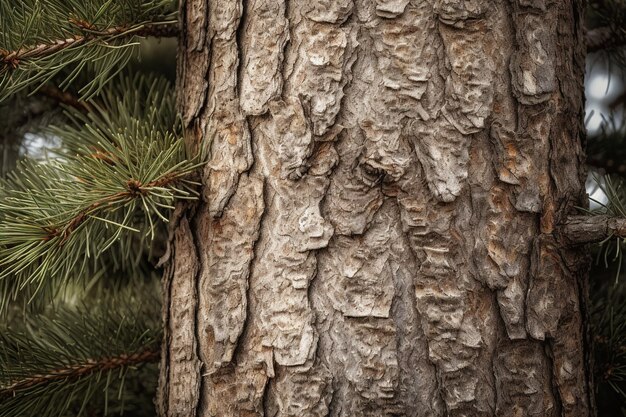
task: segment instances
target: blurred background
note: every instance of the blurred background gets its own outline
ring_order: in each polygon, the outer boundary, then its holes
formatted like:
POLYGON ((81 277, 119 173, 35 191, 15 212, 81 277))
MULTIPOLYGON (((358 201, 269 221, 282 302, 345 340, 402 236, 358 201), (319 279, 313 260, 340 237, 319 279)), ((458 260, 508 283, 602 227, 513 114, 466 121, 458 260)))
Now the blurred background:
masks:
MULTIPOLYGON (((587 163, 588 167, 587 190, 589 197, 589 209, 622 217, 626 217, 626 195, 624 183, 626 179, 626 125, 625 121, 626 97, 626 0, 592 0, 587 3, 588 50, 585 79, 586 107, 585 124, 587 132, 587 163)), ((599 416, 626 416, 626 269, 624 262, 623 252, 626 247, 623 239, 611 238, 600 244, 591 246, 590 251, 593 260, 590 272, 591 330, 594 347, 594 371, 596 400, 599 416)))

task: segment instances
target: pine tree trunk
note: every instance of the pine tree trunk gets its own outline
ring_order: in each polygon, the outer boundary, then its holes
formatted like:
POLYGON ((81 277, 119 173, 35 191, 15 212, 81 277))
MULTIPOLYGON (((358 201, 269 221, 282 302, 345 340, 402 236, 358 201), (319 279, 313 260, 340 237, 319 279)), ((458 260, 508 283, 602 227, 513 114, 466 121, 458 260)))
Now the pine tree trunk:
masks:
POLYGON ((158 406, 162 416, 373 416, 592 416, 585 326, 586 256, 562 243, 558 226, 584 202, 582 132, 584 50, 580 0, 183 0, 179 72, 180 104, 191 147, 210 149, 210 161, 203 174, 203 202, 177 210, 165 286, 165 339, 158 406))

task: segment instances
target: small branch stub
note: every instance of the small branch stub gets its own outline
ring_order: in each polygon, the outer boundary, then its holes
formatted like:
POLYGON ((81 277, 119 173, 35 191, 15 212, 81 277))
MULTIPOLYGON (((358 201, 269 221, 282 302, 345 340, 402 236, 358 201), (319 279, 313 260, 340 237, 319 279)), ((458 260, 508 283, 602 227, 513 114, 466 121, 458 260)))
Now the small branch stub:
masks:
POLYGON ((599 242, 611 236, 623 238, 626 238, 626 218, 611 217, 602 215, 596 216, 584 216, 569 216, 561 226, 559 231, 562 238, 570 245, 579 245, 599 242))

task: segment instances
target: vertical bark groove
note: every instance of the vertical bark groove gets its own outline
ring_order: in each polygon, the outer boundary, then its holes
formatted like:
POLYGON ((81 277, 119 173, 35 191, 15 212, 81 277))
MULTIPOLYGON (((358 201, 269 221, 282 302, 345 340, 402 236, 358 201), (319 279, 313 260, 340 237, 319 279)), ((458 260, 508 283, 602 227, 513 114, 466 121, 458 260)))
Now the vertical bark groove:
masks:
MULTIPOLYGON (((160 403, 162 416, 174 416, 185 403, 199 416, 345 417, 352 416, 591 416, 584 334, 585 264, 578 251, 560 242, 556 229, 584 198, 581 140, 583 45, 579 25, 580 1, 528 0, 185 0, 180 5, 184 26, 179 77, 180 102, 191 146, 206 147, 211 157, 203 174, 203 201, 195 211, 193 248, 176 238, 170 263, 171 283, 166 295, 167 358, 162 367, 160 403), (176 315, 190 306, 179 300, 192 271, 197 283, 197 316, 193 322, 176 315), (198 357, 181 357, 188 332, 197 336, 198 357), (174 395, 184 382, 189 391, 174 395), (203 369, 194 373, 196 359, 203 369)), ((190 230, 183 219, 176 233, 190 230)))
POLYGON ((169 265, 170 270, 166 272, 167 279, 170 291, 167 299, 170 303, 166 318, 166 324, 171 331, 167 332, 164 355, 167 361, 167 368, 163 369, 161 384, 167 385, 167 391, 160 393, 160 412, 170 416, 196 416, 196 408, 199 400, 201 383, 200 378, 201 363, 197 354, 196 322, 197 304, 197 276, 199 261, 196 255, 196 245, 186 215, 182 214, 171 241, 173 261, 169 265))

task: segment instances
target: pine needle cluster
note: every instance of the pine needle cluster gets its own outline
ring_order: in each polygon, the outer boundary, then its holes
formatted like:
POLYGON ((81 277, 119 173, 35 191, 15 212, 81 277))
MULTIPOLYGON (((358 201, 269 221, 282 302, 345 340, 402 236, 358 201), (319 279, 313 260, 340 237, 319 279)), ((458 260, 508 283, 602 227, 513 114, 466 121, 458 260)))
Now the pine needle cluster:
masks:
MULTIPOLYGON (((590 323, 593 340, 595 392, 599 415, 626 416, 626 281, 624 263, 625 240, 612 236, 592 249, 595 259, 590 276, 590 323)), ((624 121, 626 94, 622 93, 607 103, 609 114, 603 116, 602 128, 587 139, 587 162, 597 173, 596 178, 597 186, 606 198, 606 202, 594 202, 600 207, 594 212, 622 218, 626 217, 626 128, 624 121)), ((619 76, 626 80, 626 2, 622 0, 590 0, 587 4, 587 39, 588 63, 590 67, 599 62, 606 68, 610 83, 616 82, 611 77, 619 76)))
POLYGON ((81 98, 89 98, 101 91, 108 81, 122 70, 132 57, 137 45, 137 36, 166 36, 175 33, 176 23, 176 2, 172 0, 108 0, 102 1, 86 0, 0 0, 0 90, 0 102, 21 90, 37 88, 54 79, 59 87, 65 90, 81 73, 88 72, 94 77, 79 89, 81 98))
MULTIPOLYGON (((626 189, 624 186, 624 178, 617 175, 606 175, 602 177, 594 174, 595 187, 600 190, 606 199, 606 202, 596 200, 592 197, 589 199, 596 204, 597 208, 593 210, 586 210, 593 215, 605 215, 620 218, 626 218, 626 189)), ((596 251, 596 264, 603 264, 606 269, 613 265, 616 267, 615 276, 617 283, 621 273, 621 266, 623 262, 624 247, 626 244, 626 239, 616 236, 608 236, 605 240, 599 243, 599 250, 596 251)))
POLYGON ((16 315, 10 324, 0 327, 0 417, 41 417, 100 413, 104 415, 133 410, 136 415, 148 415, 145 410, 150 408, 150 394, 154 392, 157 361, 159 357, 160 333, 158 309, 159 305, 158 294, 154 285, 144 285, 111 294, 103 294, 93 302, 53 309, 37 315, 16 315), (142 377, 142 387, 132 381, 137 374, 142 377))
POLYGON ((587 21, 590 28, 588 35, 588 52, 593 53, 600 53, 622 68, 626 68, 626 56, 624 53, 624 45, 626 45, 626 3, 622 0, 589 0, 587 10, 588 14, 587 21))
MULTIPOLYGON (((0 417, 28 416, 155 415, 152 400, 156 383, 156 364, 160 349, 160 301, 156 291, 160 275, 153 263, 164 250, 167 222, 177 201, 198 198, 196 173, 202 162, 201 157, 188 154, 183 141, 184 132, 176 111, 174 85, 163 76, 144 71, 138 59, 142 37, 168 37, 177 34, 176 0, 0 0, 0 109, 8 114, 13 102, 37 102, 39 95, 64 110, 50 112, 50 105, 35 107, 54 114, 53 118, 29 127, 27 134, 54 145, 36 153, 38 158, 24 158, 0 182, 0 417)), ((2 119, 2 132, 25 132, 19 117, 2 119)))
POLYGON ((0 184, 0 283, 4 284, 0 304, 5 305, 27 286, 33 294, 49 276, 65 282, 98 269, 102 255, 108 250, 115 250, 117 263, 133 263, 137 255, 133 248, 155 238, 159 224, 165 222, 175 199, 195 198, 194 183, 190 176, 199 165, 187 157, 174 107, 171 88, 165 80, 152 77, 123 77, 95 101, 88 101, 91 111, 84 113, 76 109, 67 109, 68 123, 62 126, 51 126, 45 133, 58 136, 63 146, 47 161, 25 161, 0 184))
MULTIPOLYGON (((591 250, 595 251, 595 261, 591 269, 590 296, 590 325, 594 351, 594 374, 596 402, 601 415, 626 415, 626 280, 624 276, 624 250, 626 250, 626 239, 614 236, 610 236, 591 250)), ((626 188, 625 179, 619 174, 608 174, 602 177, 595 176, 597 187, 606 195, 606 202, 595 201, 599 207, 591 213, 622 218, 626 217, 626 188)))

